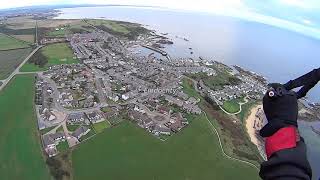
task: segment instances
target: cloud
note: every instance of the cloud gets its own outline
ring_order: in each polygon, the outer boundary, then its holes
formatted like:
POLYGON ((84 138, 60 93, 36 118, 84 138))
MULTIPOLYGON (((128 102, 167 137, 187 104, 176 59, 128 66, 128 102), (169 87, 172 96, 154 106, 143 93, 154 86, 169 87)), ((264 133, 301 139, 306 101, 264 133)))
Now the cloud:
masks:
POLYGON ((66 4, 64 3, 69 1, 62 0, 23 0, 25 1, 17 0, 9 0, 11 1, 5 0, 0 0, 0 9, 10 8, 19 7, 28 6, 41 5, 62 4, 66 4))
POLYGON ((23 0, 25 1, 17 0, 10 0, 9 4, 7 0, 0 0, 0 9, 14 7, 29 6, 34 5, 57 4, 61 4, 59 3, 66 4, 111 4, 130 5, 157 6, 176 9, 191 10, 210 12, 234 9, 245 8, 244 4, 243 4, 242 0, 197 0, 198 1, 192 0, 184 0, 183 2, 179 1, 171 0, 23 0))
POLYGON ((311 21, 307 19, 302 19, 302 23, 306 24, 307 25, 312 25, 313 24, 312 21, 311 21))
POLYGON ((319 3, 318 2, 311 0, 280 0, 279 2, 284 5, 291 6, 299 8, 308 9, 312 9, 317 7, 315 6, 319 3))

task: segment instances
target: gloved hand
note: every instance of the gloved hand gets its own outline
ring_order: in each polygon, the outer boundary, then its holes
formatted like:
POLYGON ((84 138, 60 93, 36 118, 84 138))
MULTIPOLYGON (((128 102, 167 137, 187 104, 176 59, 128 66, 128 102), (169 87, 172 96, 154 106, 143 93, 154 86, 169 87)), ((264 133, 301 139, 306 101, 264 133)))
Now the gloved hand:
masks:
POLYGON ((284 127, 293 126, 297 127, 298 108, 297 97, 295 92, 286 90, 284 86, 280 84, 276 83, 272 84, 269 84, 270 87, 278 92, 280 92, 280 95, 277 95, 273 97, 270 97, 269 94, 270 90, 267 92, 263 99, 263 108, 268 122, 260 131, 260 135, 263 137, 267 137, 271 136, 280 129, 284 127))

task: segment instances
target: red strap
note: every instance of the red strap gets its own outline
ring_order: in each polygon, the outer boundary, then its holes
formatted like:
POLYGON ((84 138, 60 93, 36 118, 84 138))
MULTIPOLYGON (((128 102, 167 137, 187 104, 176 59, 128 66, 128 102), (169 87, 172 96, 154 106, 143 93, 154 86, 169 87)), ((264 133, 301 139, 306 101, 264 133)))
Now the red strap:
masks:
POLYGON ((271 136, 266 138, 265 143, 265 147, 268 160, 272 154, 278 151, 285 149, 293 148, 296 147, 297 143, 297 131, 296 127, 287 127, 279 129, 276 133, 275 133, 271 136))

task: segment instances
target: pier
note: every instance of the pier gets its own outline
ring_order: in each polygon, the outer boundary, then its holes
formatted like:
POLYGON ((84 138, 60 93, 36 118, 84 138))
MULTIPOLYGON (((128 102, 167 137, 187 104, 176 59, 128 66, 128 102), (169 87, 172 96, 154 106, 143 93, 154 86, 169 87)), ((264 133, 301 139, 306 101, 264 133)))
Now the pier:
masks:
POLYGON ((169 61, 171 60, 171 58, 168 54, 168 53, 160 49, 150 46, 144 45, 140 45, 143 47, 154 51, 161 54, 162 56, 166 56, 169 61))

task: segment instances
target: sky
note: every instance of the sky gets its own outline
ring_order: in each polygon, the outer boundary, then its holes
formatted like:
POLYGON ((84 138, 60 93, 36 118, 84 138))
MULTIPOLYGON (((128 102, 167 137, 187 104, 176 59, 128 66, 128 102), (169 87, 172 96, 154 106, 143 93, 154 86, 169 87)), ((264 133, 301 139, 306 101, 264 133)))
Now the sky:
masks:
POLYGON ((320 0, 185 0, 181 1, 175 0, 22 0, 0 0, 0 9, 36 5, 76 4, 113 4, 126 5, 149 6, 159 6, 165 8, 212 13, 236 17, 267 24, 291 30, 320 39, 320 0))

